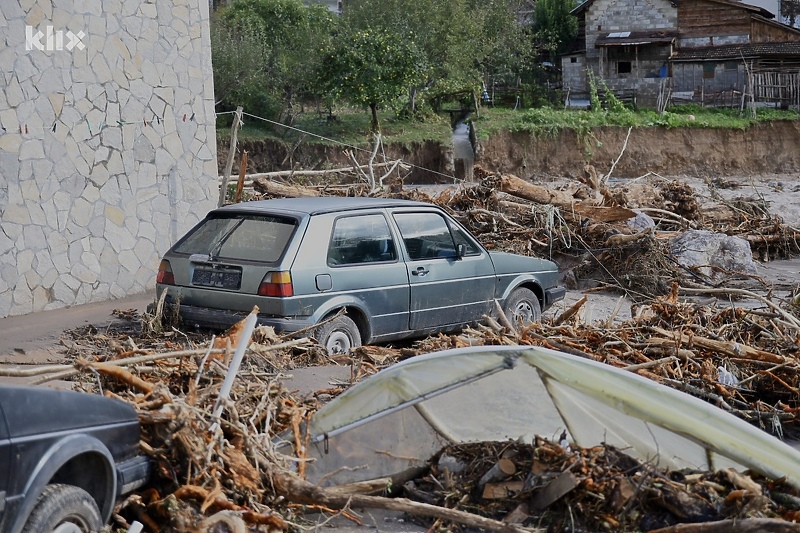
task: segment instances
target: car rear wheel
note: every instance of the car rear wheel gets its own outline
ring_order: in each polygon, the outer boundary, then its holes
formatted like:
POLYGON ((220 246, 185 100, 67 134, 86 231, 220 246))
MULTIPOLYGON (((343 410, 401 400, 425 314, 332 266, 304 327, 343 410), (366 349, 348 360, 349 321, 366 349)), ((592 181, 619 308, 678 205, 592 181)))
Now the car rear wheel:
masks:
POLYGON ((352 349, 361 346, 361 338, 360 333, 354 321, 347 316, 341 315, 317 328, 315 332, 315 336, 319 343, 325 347, 329 354, 346 354, 352 349))
POLYGON ((534 293, 530 290, 526 288, 518 288, 513 291, 504 304, 503 309, 506 316, 515 328, 525 327, 535 322, 540 321, 542 312, 540 302, 534 293))
POLYGON ((99 531, 103 528, 103 524, 98 507, 94 499, 83 489, 71 485, 57 484, 52 484, 47 486, 39 497, 37 503, 27 521, 23 530, 26 533, 86 533, 99 531))

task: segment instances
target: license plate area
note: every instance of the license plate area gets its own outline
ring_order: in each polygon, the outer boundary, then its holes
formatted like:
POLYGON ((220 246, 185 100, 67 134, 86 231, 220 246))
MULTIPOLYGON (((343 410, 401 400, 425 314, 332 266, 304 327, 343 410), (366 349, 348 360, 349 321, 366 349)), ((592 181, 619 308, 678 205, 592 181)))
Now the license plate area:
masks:
POLYGON ((192 284, 196 286, 209 287, 231 290, 238 290, 241 286, 241 277, 242 273, 240 268, 217 268, 213 269, 201 268, 196 268, 193 273, 192 280, 192 284))

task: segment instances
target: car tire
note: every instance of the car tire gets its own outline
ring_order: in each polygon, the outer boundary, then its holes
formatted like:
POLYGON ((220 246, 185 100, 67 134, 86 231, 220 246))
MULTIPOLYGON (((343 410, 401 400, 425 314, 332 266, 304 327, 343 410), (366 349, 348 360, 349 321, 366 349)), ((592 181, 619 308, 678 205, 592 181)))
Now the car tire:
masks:
POLYGON ((96 502, 86 491, 76 486, 61 484, 49 484, 44 490, 40 496, 23 529, 23 533, 86 533, 100 531, 103 527, 103 522, 96 502))
POLYGON ((503 307, 503 311, 515 329, 521 327, 526 327, 533 323, 540 321, 542 313, 540 303, 536 295, 530 289, 524 288, 517 288, 508 297, 503 307))
POLYGON ((329 354, 335 355, 348 353, 350 350, 361 346, 361 336, 357 326, 353 320, 346 316, 342 315, 335 318, 318 327, 315 331, 315 337, 320 344, 324 346, 329 354))

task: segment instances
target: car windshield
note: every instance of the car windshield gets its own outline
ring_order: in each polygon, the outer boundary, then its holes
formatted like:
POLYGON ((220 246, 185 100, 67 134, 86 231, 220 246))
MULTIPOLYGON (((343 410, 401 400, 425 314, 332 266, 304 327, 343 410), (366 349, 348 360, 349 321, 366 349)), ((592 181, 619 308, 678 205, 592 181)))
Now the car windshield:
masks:
POLYGON ((223 215, 208 218, 177 245, 174 252, 184 254, 204 254, 214 258, 271 262, 277 261, 282 255, 293 233, 296 223, 295 219, 271 216, 241 215, 223 215))

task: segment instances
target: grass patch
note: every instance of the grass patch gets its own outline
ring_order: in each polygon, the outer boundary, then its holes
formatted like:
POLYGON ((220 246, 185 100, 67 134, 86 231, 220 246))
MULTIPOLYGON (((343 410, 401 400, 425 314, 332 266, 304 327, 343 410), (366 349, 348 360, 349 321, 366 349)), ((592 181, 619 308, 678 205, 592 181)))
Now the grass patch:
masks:
MULTIPOLYGON (((327 114, 321 114, 313 112, 300 114, 292 125, 294 129, 245 116, 244 124, 239 130, 239 140, 276 140, 291 144, 301 139, 306 143, 331 145, 342 144, 364 148, 371 146, 373 142, 373 136, 370 131, 370 115, 366 112, 351 110, 342 110, 329 119, 327 114)), ((428 141, 449 142, 452 132, 448 117, 428 117, 423 121, 400 118, 390 112, 384 112, 379 115, 384 142, 409 146, 428 141)), ((228 142, 230 135, 230 127, 217 128, 218 141, 228 142)))
MULTIPOLYGON (((552 138, 565 129, 575 130, 581 137, 588 137, 595 128, 615 126, 622 127, 713 128, 744 130, 757 123, 800 120, 800 112, 761 108, 754 119, 749 112, 741 113, 737 110, 686 105, 673 108, 660 115, 651 110, 633 111, 627 109, 615 112, 604 110, 594 111, 541 108, 522 110, 482 108, 479 117, 472 116, 479 139, 488 139, 499 131, 526 132, 537 138, 552 138)), ((370 117, 367 111, 344 109, 337 111, 332 121, 326 114, 304 113, 297 117, 294 127, 309 134, 246 117, 238 138, 245 140, 273 139, 292 144, 303 138, 303 142, 327 144, 341 143, 364 148, 371 146, 373 137, 370 133, 370 117)), ((429 141, 450 143, 452 130, 447 115, 429 116, 423 121, 400 118, 389 111, 380 114, 384 142, 410 146, 429 141)), ((218 142, 228 142, 229 132, 229 127, 218 129, 218 142)))

